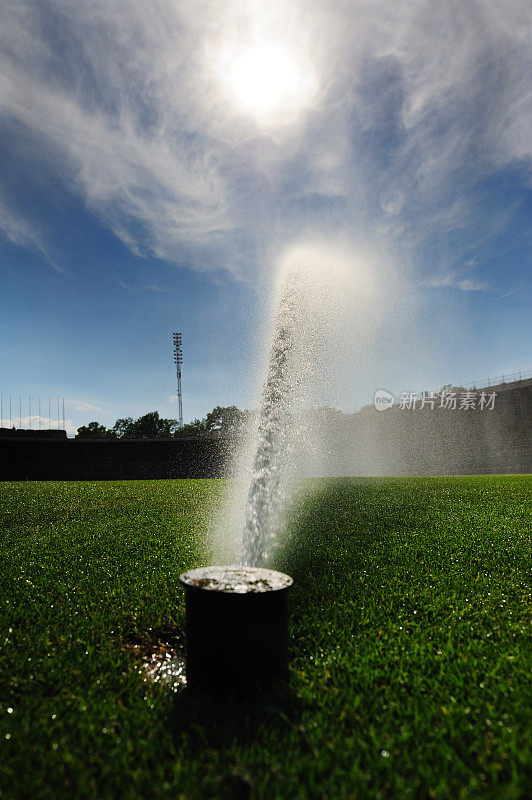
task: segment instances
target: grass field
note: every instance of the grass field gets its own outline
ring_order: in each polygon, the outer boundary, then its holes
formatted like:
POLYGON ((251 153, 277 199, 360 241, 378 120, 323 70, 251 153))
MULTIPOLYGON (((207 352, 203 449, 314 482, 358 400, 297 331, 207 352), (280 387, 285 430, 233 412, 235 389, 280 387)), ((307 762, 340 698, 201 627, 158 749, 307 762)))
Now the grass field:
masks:
POLYGON ((218 698, 197 698, 143 681, 127 643, 184 623, 184 603, 178 573, 206 560, 202 515, 217 502, 224 485, 221 481, 182 481, 0 484, 1 552, 0 615, 0 798, 25 798, 228 798, 364 800, 374 798, 522 798, 530 776, 530 512, 531 478, 497 477, 323 480, 313 482, 311 497, 297 503, 275 565, 293 574, 290 639, 291 675, 289 691, 249 704, 218 698))

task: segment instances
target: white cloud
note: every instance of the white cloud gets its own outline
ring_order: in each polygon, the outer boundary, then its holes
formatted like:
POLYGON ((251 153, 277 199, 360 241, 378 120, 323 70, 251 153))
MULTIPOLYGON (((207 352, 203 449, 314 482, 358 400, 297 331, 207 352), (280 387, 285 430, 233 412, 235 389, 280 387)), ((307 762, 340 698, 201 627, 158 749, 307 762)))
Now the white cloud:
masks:
POLYGON ((27 415, 20 417, 14 417, 10 420, 4 417, 3 422, 3 427, 13 427, 16 429, 22 429, 35 431, 52 429, 66 430, 68 436, 77 434, 77 427, 71 419, 65 419, 65 425, 64 429, 62 419, 59 420, 36 415, 27 415))
POLYGON ((100 406, 90 404, 85 402, 83 402, 76 405, 76 410, 79 411, 95 411, 102 412, 104 408, 98 407, 100 406))
POLYGON ((487 283, 481 281, 477 281, 467 278, 457 280, 456 287, 464 291, 486 291, 490 288, 487 283))
MULTIPOLYGON (((479 242, 485 242, 497 219, 478 202, 479 182, 505 165, 516 165, 530 157, 529 51, 526 45, 527 3, 521 0, 480 4, 413 1, 406 3, 372 2, 256 2, 197 0, 187 2, 122 0, 88 4, 50 0, 41 4, 21 0, 4 9, 0 48, 0 106, 4 117, 31 134, 35 147, 50 155, 58 175, 137 256, 150 254, 200 270, 225 269, 238 276, 257 268, 256 248, 268 256, 270 248, 319 225, 331 233, 353 228, 384 239, 389 247, 397 240, 413 253, 429 237, 476 229, 479 242), (258 41, 282 45, 314 78, 313 90, 297 113, 257 119, 230 100, 221 65, 228 53, 244 53, 258 41)), ((34 227, 7 208, 3 227, 9 238, 23 246, 46 250, 34 227)), ((471 244, 456 244, 455 264, 471 244)), ((465 291, 473 283, 463 277, 465 291)))

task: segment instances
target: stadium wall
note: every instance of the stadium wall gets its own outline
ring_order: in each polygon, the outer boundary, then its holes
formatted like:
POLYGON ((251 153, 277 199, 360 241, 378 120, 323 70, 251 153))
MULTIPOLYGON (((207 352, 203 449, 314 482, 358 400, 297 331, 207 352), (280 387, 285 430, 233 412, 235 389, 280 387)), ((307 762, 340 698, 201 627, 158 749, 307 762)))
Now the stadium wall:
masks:
MULTIPOLYGON (((532 473, 531 438, 532 403, 532 381, 519 386, 495 387, 497 398, 493 410, 400 409, 396 406, 381 412, 371 410, 325 419, 317 428, 323 444, 320 457, 311 464, 304 441, 299 455, 301 475, 345 476, 368 475, 427 475, 532 473)), ((212 478, 230 475, 228 456, 235 442, 221 436, 175 439, 140 440, 69 440, 55 432, 13 432, 3 428, 0 432, 0 480, 74 480, 188 478, 212 478)))

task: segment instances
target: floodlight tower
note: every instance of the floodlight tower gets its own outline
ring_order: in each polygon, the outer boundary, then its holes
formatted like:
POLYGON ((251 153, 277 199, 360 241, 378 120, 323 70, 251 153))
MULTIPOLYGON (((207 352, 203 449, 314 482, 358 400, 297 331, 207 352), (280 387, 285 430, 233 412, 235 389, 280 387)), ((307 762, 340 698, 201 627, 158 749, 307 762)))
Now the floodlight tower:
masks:
POLYGON ((182 428, 184 424, 183 421, 182 396, 181 375, 181 367, 183 362, 182 351, 182 340, 181 333, 175 332, 177 333, 173 333, 174 355, 174 363, 176 364, 177 384, 177 391, 179 414, 179 427, 182 428))

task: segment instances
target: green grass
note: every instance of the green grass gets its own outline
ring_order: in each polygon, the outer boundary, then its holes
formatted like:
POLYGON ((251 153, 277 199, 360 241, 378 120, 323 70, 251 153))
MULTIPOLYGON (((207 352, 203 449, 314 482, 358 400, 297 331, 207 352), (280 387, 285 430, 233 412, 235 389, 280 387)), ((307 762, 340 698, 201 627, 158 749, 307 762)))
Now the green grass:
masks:
POLYGON ((530 714, 530 477, 492 477, 325 480, 313 482, 310 499, 297 501, 275 565, 293 574, 290 639, 291 675, 289 691, 251 704, 214 698, 196 699, 142 681, 124 642, 151 629, 183 624, 184 603, 177 574, 205 561, 204 517, 220 498, 222 481, 168 481, 97 483, 17 483, 0 485, 1 552, 0 605, 0 798, 10 800, 21 798, 265 798, 331 798, 490 798, 501 800, 524 797, 531 760, 530 714))

